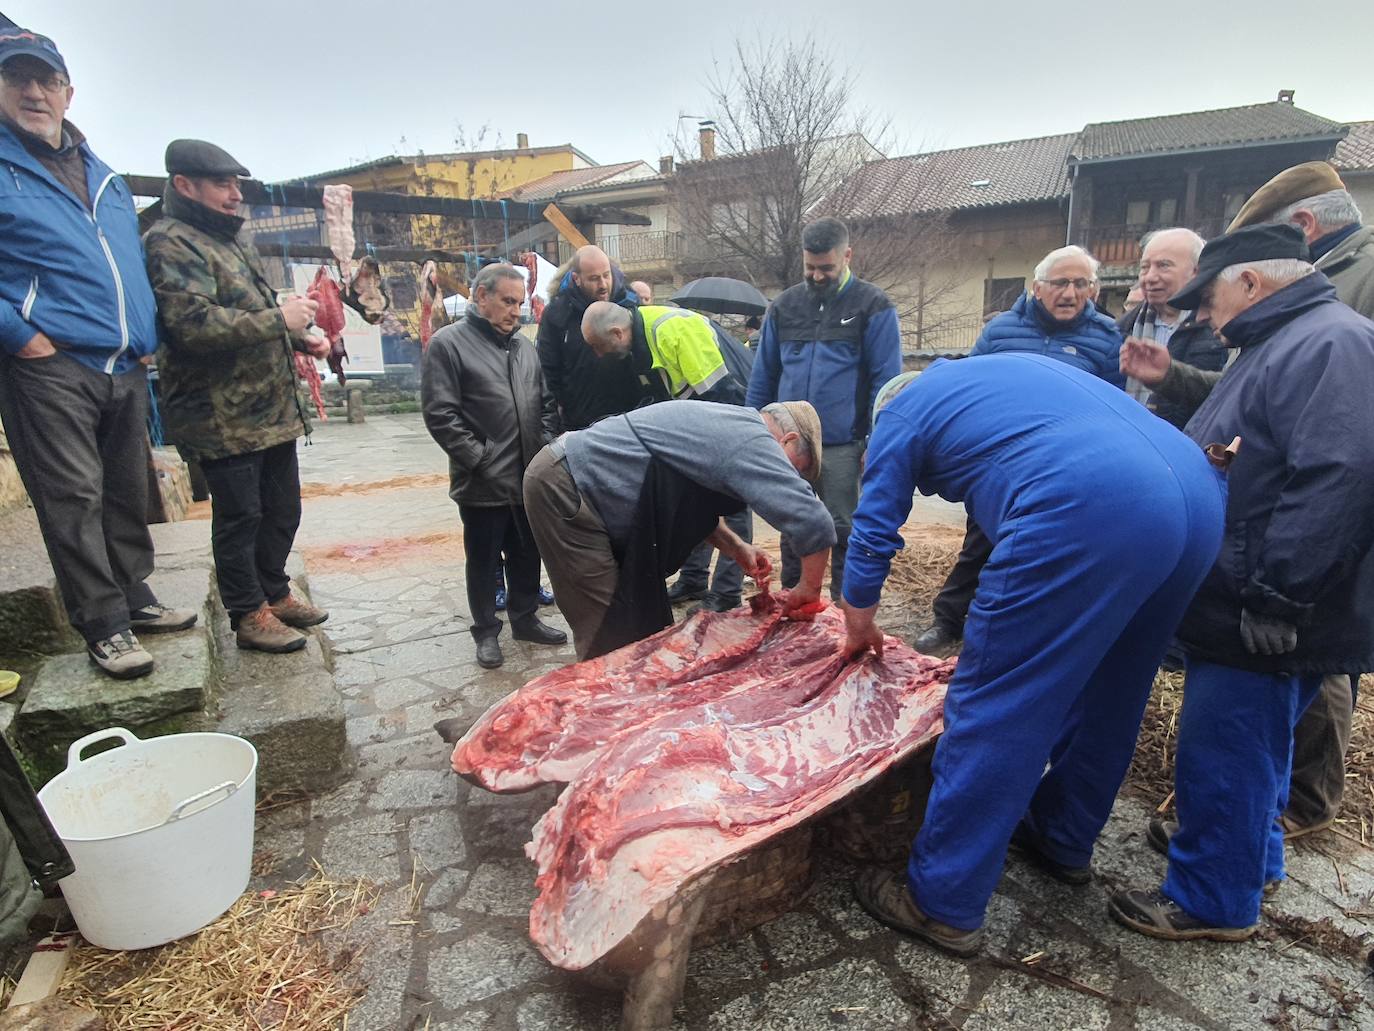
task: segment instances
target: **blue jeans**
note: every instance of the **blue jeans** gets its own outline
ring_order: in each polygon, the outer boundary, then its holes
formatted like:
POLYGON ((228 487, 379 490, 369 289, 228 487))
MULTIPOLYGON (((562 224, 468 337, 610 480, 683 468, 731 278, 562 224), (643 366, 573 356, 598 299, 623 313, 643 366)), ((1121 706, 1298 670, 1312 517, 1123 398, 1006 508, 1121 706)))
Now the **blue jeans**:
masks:
POLYGON ((1191 915, 1216 927, 1248 927, 1258 921, 1264 884, 1284 877, 1284 837, 1277 819, 1287 805, 1295 725, 1321 686, 1322 677, 1250 672, 1189 657, 1176 756, 1175 797, 1179 828, 1170 841, 1168 871, 1162 891, 1191 915))
POLYGON ((1143 493, 1129 475, 1062 504, 1010 517, 989 534, 995 543, 965 622, 963 655, 947 691, 944 732, 934 753, 933 784, 925 822, 914 843, 908 870, 909 889, 924 913, 955 928, 977 929, 1001 873, 1011 833, 1023 818, 1054 860, 1069 866, 1086 866, 1129 764, 1156 669, 1192 596, 1216 558, 1221 539, 1225 493, 1219 482, 1184 484, 1185 489, 1143 493))

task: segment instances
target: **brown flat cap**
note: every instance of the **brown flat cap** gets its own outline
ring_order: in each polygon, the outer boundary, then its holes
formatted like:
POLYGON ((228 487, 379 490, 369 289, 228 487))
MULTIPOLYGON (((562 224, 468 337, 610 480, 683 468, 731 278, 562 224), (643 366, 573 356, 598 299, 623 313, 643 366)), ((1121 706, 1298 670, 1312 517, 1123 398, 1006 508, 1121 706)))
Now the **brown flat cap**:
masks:
POLYGON ((1311 161, 1285 169, 1254 192, 1241 208, 1227 229, 1227 234, 1243 227, 1259 224, 1269 220, 1279 210, 1298 201, 1335 190, 1345 189, 1345 185, 1332 165, 1323 161, 1311 161))

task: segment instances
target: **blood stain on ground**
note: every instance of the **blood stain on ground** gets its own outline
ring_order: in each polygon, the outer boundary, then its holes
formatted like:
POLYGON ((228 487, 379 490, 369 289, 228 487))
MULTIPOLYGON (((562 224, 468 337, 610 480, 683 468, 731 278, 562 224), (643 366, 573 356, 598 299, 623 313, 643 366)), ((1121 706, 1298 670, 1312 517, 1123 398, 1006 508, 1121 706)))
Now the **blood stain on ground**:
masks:
POLYGON ((304 557, 310 565, 335 568, 355 566, 359 564, 377 565, 386 564, 400 565, 416 562, 456 561, 462 558, 462 532, 449 531, 404 538, 386 538, 367 541, 356 541, 321 547, 304 549, 304 557))

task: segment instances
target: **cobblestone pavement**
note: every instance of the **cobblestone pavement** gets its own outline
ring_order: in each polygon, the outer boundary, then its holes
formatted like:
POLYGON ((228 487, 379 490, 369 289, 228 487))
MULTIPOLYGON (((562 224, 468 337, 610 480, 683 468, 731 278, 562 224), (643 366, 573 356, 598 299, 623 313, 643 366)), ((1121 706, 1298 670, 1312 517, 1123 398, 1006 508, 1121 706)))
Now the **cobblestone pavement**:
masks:
MULTIPOLYGON (((356 778, 328 796, 262 814, 256 848, 276 863, 264 884, 306 874, 315 858, 332 877, 367 877, 380 887, 380 903, 332 943, 360 951, 368 992, 348 1021, 354 1031, 426 1028, 459 1031, 571 1031, 617 1027, 619 1000, 547 965, 528 941, 526 916, 533 897, 533 866, 521 853, 533 822, 553 800, 547 790, 500 798, 470 787, 448 772, 448 750, 431 728, 438 718, 472 718, 529 678, 572 660, 571 648, 547 649, 503 639, 508 664, 490 673, 475 666, 467 622, 459 543, 442 539, 430 548, 407 548, 396 539, 456 530, 456 511, 432 477, 388 492, 316 497, 308 502, 302 539, 315 598, 330 608, 338 684, 346 697, 349 741, 359 758, 356 778)), ((1165 863, 1143 843, 1147 806, 1122 798, 1093 860, 1098 880, 1087 888, 1065 888, 1012 858, 988 913, 987 950, 974 961, 954 960, 903 939, 868 919, 851 899, 849 865, 825 857, 814 892, 795 911, 732 942, 693 951, 678 1026, 684 1029, 963 1028, 973 1031, 1020 1028, 1180 1029, 1374 1027, 1363 939, 1374 911, 1374 853, 1331 833, 1290 851, 1290 879, 1267 908, 1264 933, 1246 945, 1166 944, 1124 931, 1106 915, 1106 893, 1116 885, 1157 881, 1165 863)), ((302 451, 303 479, 334 483, 345 468, 360 482, 443 471, 414 416, 350 426, 330 424, 317 432, 318 447, 302 451)))

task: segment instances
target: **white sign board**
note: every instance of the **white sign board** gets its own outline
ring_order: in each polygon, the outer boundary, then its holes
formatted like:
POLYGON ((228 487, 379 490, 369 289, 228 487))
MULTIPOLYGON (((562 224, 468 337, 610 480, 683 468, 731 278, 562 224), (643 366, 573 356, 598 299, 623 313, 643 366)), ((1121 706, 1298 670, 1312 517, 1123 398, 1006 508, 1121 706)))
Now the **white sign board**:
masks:
MULTIPOLYGON (((357 311, 345 304, 343 308, 345 317, 343 337, 348 359, 343 368, 346 375, 363 374, 381 374, 385 372, 380 328, 367 323, 357 311)), ((317 264, 294 263, 292 267, 294 289, 299 294, 304 297, 322 265, 317 264)), ((316 360, 322 378, 328 378, 330 372, 325 362, 316 360)))

